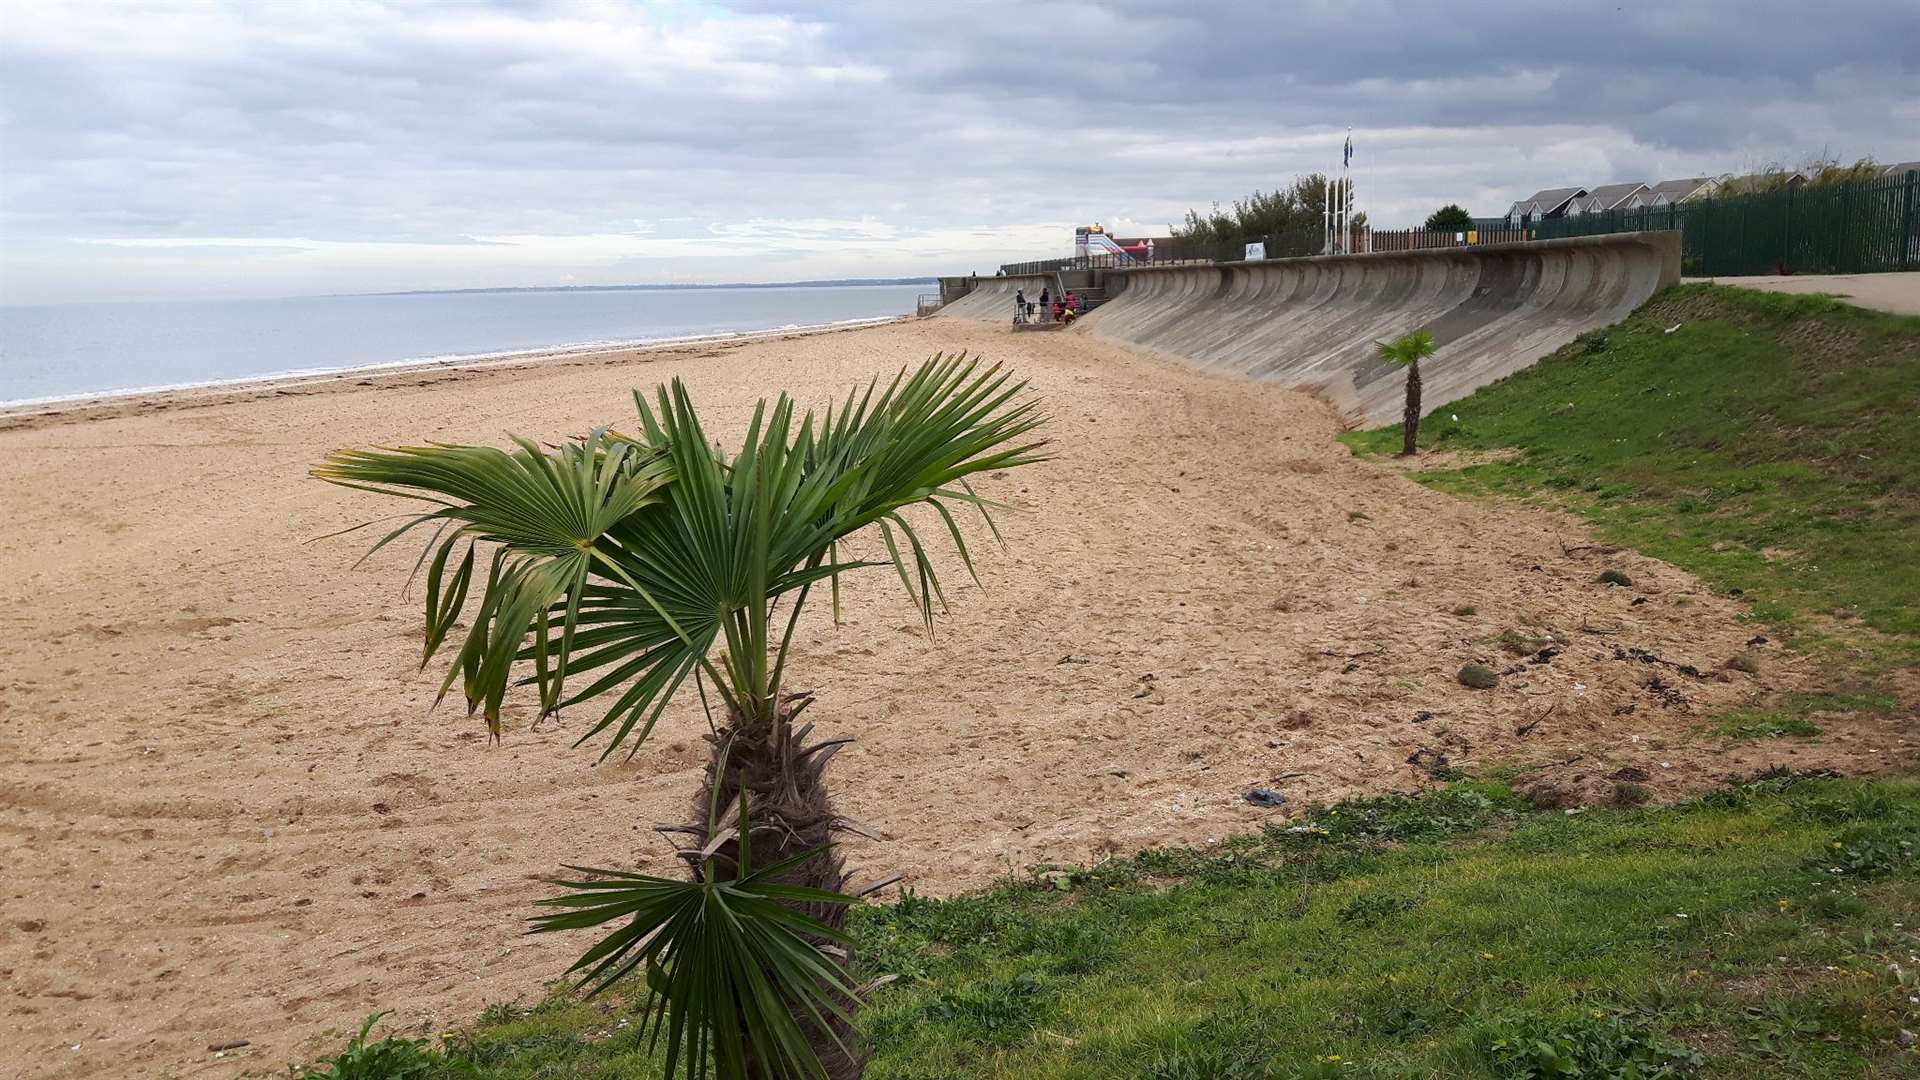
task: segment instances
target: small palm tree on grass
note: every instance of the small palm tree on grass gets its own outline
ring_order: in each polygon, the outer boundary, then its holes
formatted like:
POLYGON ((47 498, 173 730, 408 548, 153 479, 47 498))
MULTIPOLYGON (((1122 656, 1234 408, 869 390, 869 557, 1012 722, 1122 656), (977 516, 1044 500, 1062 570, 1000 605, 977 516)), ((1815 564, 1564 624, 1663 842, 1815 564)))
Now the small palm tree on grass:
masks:
POLYGON ((435 528, 414 569, 426 568, 425 666, 465 614, 469 625, 441 686, 442 698, 456 681, 497 740, 503 699, 516 671, 537 690, 543 715, 588 700, 605 706, 580 743, 605 735, 604 754, 637 750, 690 679, 708 707, 710 759, 691 823, 660 827, 679 841, 692 881, 579 867, 536 931, 620 924, 573 966, 595 993, 638 969, 645 971, 652 1037, 665 1035, 668 1075, 857 1077, 862 1061, 849 1036, 854 997, 843 928, 849 877, 830 840, 846 823, 833 812, 823 769, 848 738, 816 739, 799 719, 813 697, 785 689, 790 649, 802 609, 818 585, 829 584, 838 618, 840 574, 871 566, 893 566, 929 630, 944 594, 926 543, 901 511, 922 504, 941 522, 970 575, 974 567, 951 506, 976 508, 992 530, 991 503, 973 493, 968 476, 1042 461, 1044 442, 1029 438, 1042 421, 1022 382, 964 357, 936 357, 881 389, 873 382, 817 421, 785 396, 759 404, 738 455, 727 460, 703 429, 686 388, 676 379, 650 405, 637 391, 638 435, 599 430, 550 450, 520 439, 514 451, 460 445, 338 451, 313 470, 322 480, 435 504, 383 537, 374 551, 421 526, 435 528), (887 560, 845 560, 841 541, 869 529, 878 532, 887 560))
POLYGON ((1421 380, 1419 361, 1434 354, 1436 347, 1432 333, 1424 328, 1403 335, 1391 342, 1379 341, 1375 343, 1377 357, 1384 362, 1407 367, 1402 456, 1411 456, 1417 453, 1417 434, 1421 411, 1421 380))

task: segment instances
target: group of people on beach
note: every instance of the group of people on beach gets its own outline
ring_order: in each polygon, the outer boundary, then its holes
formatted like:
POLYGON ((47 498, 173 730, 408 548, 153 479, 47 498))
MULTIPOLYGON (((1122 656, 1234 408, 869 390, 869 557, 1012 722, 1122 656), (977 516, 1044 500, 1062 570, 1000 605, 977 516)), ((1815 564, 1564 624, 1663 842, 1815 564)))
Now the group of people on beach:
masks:
POLYGON ((1049 287, 1042 287, 1037 303, 1027 298, 1023 289, 1016 289, 1016 309, 1013 322, 1015 326, 1038 322, 1051 321, 1059 323, 1071 323, 1079 314, 1080 300, 1072 290, 1068 290, 1062 297, 1052 297, 1049 287))

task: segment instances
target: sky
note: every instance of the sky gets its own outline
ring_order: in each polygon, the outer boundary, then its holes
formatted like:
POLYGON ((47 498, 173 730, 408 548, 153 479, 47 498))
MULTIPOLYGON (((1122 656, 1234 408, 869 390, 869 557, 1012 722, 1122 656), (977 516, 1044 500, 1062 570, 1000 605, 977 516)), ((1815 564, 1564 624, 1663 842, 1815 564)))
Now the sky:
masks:
POLYGON ((206 298, 496 286, 788 280, 991 272, 1000 262, 1071 254, 1071 227, 1098 221, 1124 235, 1162 234, 1186 212, 1337 167, 1351 125, 1359 205, 1379 227, 1413 225, 1446 201, 1490 217, 1535 189, 1735 172, 1814 157, 1920 160, 1920 1, 1672 0, 1614 5, 1499 0, 1085 3, 1066 0, 697 4, 632 0, 502 0, 496 4, 381 0, 0 0, 0 303, 206 298))

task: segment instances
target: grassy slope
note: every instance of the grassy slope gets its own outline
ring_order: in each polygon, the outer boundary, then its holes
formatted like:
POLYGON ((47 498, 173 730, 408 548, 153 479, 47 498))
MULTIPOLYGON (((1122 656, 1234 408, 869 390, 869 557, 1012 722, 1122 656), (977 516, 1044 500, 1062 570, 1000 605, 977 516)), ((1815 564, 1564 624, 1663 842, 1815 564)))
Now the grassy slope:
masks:
MULTIPOLYGON (((1810 646, 1840 645, 1839 654, 1863 652, 1866 669, 1920 665, 1920 383, 1920 319, 1867 312, 1827 298, 1774 294, 1703 284, 1671 289, 1621 325, 1589 334, 1524 371, 1430 414, 1419 432, 1422 448, 1473 452, 1519 448, 1519 458, 1419 474, 1419 480, 1446 491, 1541 500, 1585 515, 1603 538, 1673 562, 1755 602, 1755 614, 1810 646)), ((1402 437, 1397 427, 1347 435, 1347 443, 1362 453, 1395 453, 1402 437)))
MULTIPOLYGON (((1564 813, 1531 811, 1500 786, 1466 782, 1423 795, 1345 804, 1293 829, 1277 829, 1201 851, 1153 851, 1088 870, 1040 875, 980 895, 861 909, 855 922, 865 974, 901 977, 873 995, 862 1022, 877 1053, 869 1077, 1404 1077, 1677 1075, 1863 1077, 1913 1075, 1920 1057, 1899 1045, 1899 1030, 1920 1028, 1915 952, 1920 950, 1920 782, 1785 779, 1722 792, 1685 807, 1564 813)), ((583 1004, 558 996, 530 1010, 496 1006, 475 1025, 420 1054, 429 1076, 609 1078, 655 1076, 629 1002, 583 1004)))
MULTIPOLYGON (((1551 1075, 1893 1076, 1920 1072, 1920 1055, 1899 1047, 1899 1029, 1920 1030, 1919 782, 1776 781, 1676 808, 1535 814, 1497 786, 1467 783, 1423 796, 1345 805, 1313 819, 1314 831, 1247 837, 1204 851, 1161 851, 947 901, 912 899, 856 914, 864 974, 900 976, 872 997, 862 1022, 876 1053, 870 1077, 1546 1076, 1551 1075)), ((1860 685, 1840 695, 1801 696, 1721 721, 1726 734, 1811 733, 1801 716, 1825 708, 1888 708, 1875 676, 1920 661, 1920 531, 1914 403, 1920 400, 1920 320, 1876 316, 1822 300, 1690 285, 1665 295, 1626 324, 1580 340, 1527 371, 1441 410, 1423 428, 1423 445, 1466 451, 1521 447, 1521 458, 1419 476, 1444 490, 1542 500, 1587 516, 1601 535, 1679 564, 1756 601, 1756 612, 1860 685)), ((419 1048, 374 1044, 426 1065, 425 1076, 640 1077, 656 1075, 629 1003, 553 997, 531 1009, 497 1006, 468 1029, 419 1048)), ((1392 452, 1397 428, 1348 436, 1360 452, 1392 452)))

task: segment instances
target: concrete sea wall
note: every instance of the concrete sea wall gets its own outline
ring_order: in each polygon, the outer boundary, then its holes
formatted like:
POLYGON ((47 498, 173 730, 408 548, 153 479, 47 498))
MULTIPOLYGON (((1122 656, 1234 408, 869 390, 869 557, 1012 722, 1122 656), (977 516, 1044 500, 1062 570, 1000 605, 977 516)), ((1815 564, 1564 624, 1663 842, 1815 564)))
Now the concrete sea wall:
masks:
POLYGON ((1037 303, 1040 290, 1057 288, 1053 275, 1035 275, 1031 276, 1000 276, 979 278, 968 294, 947 304, 941 309, 940 314, 965 318, 1002 321, 1011 324, 1016 291, 1024 290, 1027 298, 1037 303))
MULTIPOLYGON (((1618 322, 1658 290, 1679 280, 1679 236, 1671 232, 1605 235, 1453 249, 1141 269, 1108 276, 1112 299, 1086 316, 1073 332, 1089 333, 1168 354, 1197 365, 1318 392, 1362 423, 1387 424, 1399 419, 1404 395, 1403 373, 1374 359, 1374 342, 1422 327, 1434 333, 1438 352, 1422 364, 1424 405, 1431 410, 1529 365, 1587 330, 1618 322)), ((993 293, 977 292, 945 310, 964 317, 1009 318, 1014 288, 1038 289, 1021 279, 996 279, 993 293)))

